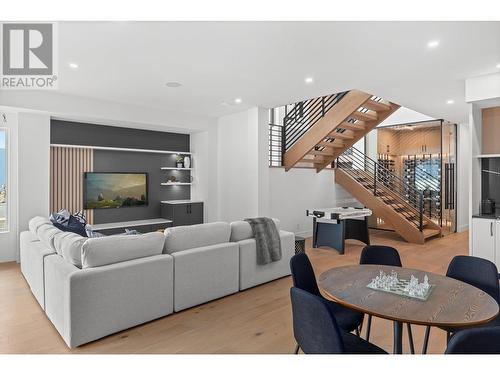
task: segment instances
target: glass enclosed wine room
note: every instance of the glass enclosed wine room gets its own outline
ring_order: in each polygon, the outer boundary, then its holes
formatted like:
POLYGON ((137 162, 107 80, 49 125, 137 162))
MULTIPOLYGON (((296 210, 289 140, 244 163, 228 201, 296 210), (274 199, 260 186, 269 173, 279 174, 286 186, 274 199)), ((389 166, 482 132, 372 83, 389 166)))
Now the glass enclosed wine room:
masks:
MULTIPOLYGON (((443 234, 451 233, 456 231, 456 177, 457 173, 456 136, 456 124, 441 120, 432 120, 423 122, 402 124, 377 128, 377 156, 379 165, 391 172, 404 182, 409 190, 415 188, 423 192, 424 200, 424 214, 443 228, 443 234)), ((392 229, 378 219, 371 225, 381 229, 392 229)))

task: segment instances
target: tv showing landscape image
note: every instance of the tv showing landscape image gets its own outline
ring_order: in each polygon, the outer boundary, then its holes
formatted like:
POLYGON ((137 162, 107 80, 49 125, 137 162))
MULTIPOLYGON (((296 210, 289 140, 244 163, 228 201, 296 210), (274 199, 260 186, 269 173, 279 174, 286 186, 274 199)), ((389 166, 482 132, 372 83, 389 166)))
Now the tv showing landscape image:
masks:
POLYGON ((84 209, 91 209, 116 208, 140 206, 145 206, 148 204, 147 193, 147 173, 112 173, 86 172, 84 178, 84 209))

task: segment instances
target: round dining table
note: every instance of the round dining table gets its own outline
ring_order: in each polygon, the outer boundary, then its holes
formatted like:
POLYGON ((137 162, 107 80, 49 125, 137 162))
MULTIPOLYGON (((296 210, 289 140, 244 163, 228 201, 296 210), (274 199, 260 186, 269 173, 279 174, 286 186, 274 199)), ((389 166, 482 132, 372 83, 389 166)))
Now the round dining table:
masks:
POLYGON ((318 281, 321 293, 324 297, 352 310, 393 321, 394 332, 393 349, 394 354, 402 354, 402 336, 404 323, 445 328, 450 327, 460 327, 464 328, 482 325, 494 319, 499 314, 499 307, 496 301, 489 295, 483 291, 471 285, 452 278, 419 270, 389 266, 375 265, 352 265, 329 269, 320 275, 318 281), (426 274, 430 284, 434 286, 426 301, 418 299, 372 289, 366 286, 382 271, 389 275, 394 270, 400 279, 409 279, 413 275, 422 281, 426 274))

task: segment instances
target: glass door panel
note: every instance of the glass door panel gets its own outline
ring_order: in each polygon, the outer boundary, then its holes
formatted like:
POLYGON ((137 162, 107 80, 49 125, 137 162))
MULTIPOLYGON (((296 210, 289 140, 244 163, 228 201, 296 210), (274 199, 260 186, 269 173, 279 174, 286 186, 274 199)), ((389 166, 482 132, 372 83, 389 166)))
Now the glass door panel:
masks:
POLYGON ((442 221, 441 225, 443 229, 443 234, 452 233, 456 231, 456 185, 457 167, 456 163, 457 159, 456 150, 457 129, 455 124, 447 122, 443 122, 442 129, 442 187, 441 194, 443 198, 442 203, 442 221))

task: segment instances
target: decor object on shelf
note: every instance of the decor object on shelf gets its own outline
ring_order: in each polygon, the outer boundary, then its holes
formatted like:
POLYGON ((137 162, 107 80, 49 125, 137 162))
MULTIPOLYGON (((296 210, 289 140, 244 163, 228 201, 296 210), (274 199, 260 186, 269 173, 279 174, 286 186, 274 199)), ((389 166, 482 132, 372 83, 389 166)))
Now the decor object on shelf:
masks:
POLYGON ((177 155, 176 160, 176 164, 177 168, 184 168, 184 156, 182 155, 177 155))
POLYGON ((191 158, 189 156, 185 156, 184 159, 184 168, 190 168, 191 164, 191 158))
POLYGON ((425 301, 429 296, 433 289, 434 285, 429 284, 429 280, 427 275, 424 276, 422 284, 420 283, 418 278, 413 275, 410 276, 410 280, 403 279, 399 279, 397 272, 393 270, 390 274, 386 274, 384 271, 380 270, 378 275, 367 285, 367 287, 378 291, 382 291, 399 295, 414 298, 425 301))
POLYGON ((173 175, 169 176, 169 177, 167 181, 168 182, 170 183, 177 182, 177 180, 176 176, 173 175))

